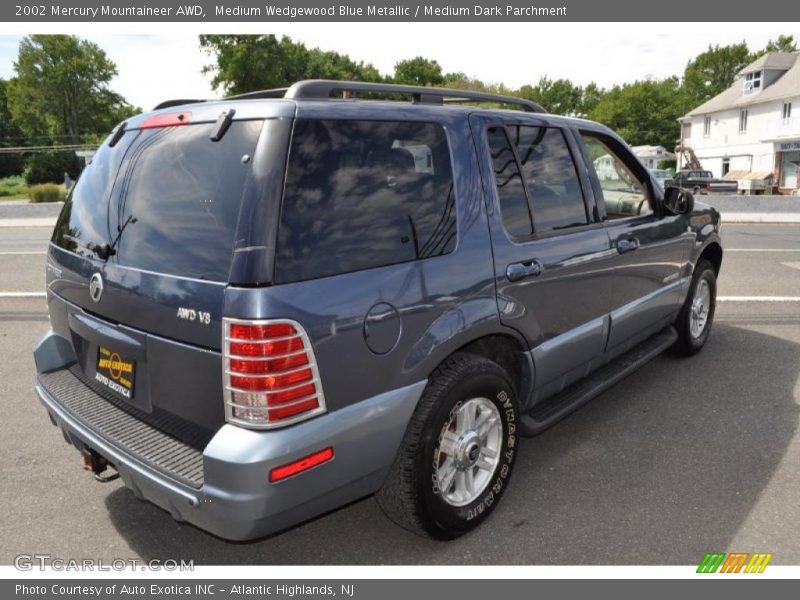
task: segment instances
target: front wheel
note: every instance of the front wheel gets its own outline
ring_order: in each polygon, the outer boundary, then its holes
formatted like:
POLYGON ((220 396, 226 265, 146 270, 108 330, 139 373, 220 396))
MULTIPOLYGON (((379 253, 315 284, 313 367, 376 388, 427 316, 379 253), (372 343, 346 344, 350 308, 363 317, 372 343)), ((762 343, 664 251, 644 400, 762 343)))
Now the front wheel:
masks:
POLYGON ((715 312, 716 296, 716 273, 712 264, 706 260, 701 259, 696 266, 691 282, 689 295, 679 314, 676 324, 678 335, 678 340, 675 345, 675 349, 679 354, 692 355, 700 351, 705 344, 709 336, 715 312))
POLYGON ((397 458, 384 485, 375 497, 384 513, 397 524, 413 532, 440 539, 453 539, 478 526, 493 511, 507 487, 517 452, 516 444, 517 401, 512 383, 505 370, 491 360, 469 354, 455 354, 434 372, 412 417, 397 458))

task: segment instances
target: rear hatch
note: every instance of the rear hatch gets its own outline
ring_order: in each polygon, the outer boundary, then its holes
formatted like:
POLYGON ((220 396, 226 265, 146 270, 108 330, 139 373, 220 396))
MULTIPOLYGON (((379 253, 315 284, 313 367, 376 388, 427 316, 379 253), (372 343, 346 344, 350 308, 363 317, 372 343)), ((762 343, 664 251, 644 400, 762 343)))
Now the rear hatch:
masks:
POLYGON ((57 222, 48 257, 48 299, 53 330, 70 341, 79 360, 73 372, 91 386, 151 415, 164 413, 212 432, 224 423, 220 352, 222 313, 235 248, 248 241, 249 222, 240 223, 240 212, 251 214, 264 186, 259 182, 258 153, 267 141, 268 120, 292 114, 293 106, 286 102, 259 103, 262 113, 221 103, 184 106, 136 118, 106 140, 80 176, 57 222))

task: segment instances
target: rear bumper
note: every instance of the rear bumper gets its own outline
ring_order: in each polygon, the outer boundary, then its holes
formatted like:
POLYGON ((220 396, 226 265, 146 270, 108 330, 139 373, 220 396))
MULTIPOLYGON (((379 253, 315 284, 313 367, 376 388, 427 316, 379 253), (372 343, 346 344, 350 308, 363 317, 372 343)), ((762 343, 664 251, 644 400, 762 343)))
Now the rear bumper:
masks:
POLYGON ((394 460, 408 422, 425 385, 424 381, 407 387, 396 389, 294 426, 270 431, 253 431, 230 425, 223 426, 203 450, 203 484, 197 489, 170 477, 129 453, 93 428, 91 424, 71 411, 40 383, 36 387, 37 395, 70 444, 82 451, 91 449, 108 459, 118 470, 125 484, 138 497, 169 511, 176 520, 188 522, 222 538, 233 540, 248 540, 275 533, 374 492, 379 488, 394 460), (269 470, 328 447, 334 447, 334 460, 275 484, 269 483, 269 470))

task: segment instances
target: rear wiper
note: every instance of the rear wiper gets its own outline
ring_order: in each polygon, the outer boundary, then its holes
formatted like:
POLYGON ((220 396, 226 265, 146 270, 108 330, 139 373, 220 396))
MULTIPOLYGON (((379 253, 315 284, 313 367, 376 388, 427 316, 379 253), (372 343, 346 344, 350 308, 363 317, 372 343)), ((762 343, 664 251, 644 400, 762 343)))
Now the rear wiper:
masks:
POLYGON ((74 236, 66 234, 63 238, 89 250, 98 256, 102 260, 106 260, 110 257, 116 254, 116 247, 124 230, 129 224, 136 223, 138 219, 130 215, 121 227, 118 227, 118 234, 111 244, 104 242, 99 244, 92 242, 86 242, 74 236))
POLYGON ((116 255, 116 247, 124 231, 129 224, 134 224, 139 220, 131 214, 125 221, 122 226, 118 226, 118 234, 111 244, 104 243, 100 245, 94 250, 102 260, 106 260, 111 256, 116 255))

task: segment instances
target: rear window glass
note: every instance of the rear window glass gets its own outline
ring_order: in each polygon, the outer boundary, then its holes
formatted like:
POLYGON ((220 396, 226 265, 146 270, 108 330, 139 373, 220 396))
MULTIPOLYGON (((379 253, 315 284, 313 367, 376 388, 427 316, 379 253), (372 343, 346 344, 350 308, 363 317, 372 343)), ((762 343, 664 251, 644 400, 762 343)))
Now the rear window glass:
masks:
POLYGON ((86 256, 94 257, 88 246, 101 244, 109 241, 109 225, 107 219, 107 204, 117 175, 127 150, 141 133, 137 130, 126 132, 113 148, 104 143, 85 167, 67 198, 54 231, 53 242, 64 249, 86 256))
POLYGON ((238 217, 246 182, 252 168, 252 158, 263 121, 243 121, 233 123, 220 141, 214 143, 208 138, 217 127, 213 123, 157 129, 143 132, 143 141, 134 149, 124 187, 116 205, 112 204, 109 216, 109 239, 119 238, 116 255, 111 260, 123 266, 205 280, 224 281, 228 278, 238 217))
POLYGON ((451 252, 456 245, 456 222, 454 192, 449 150, 444 130, 441 126, 425 123, 335 120, 298 120, 295 125, 289 160, 276 254, 275 279, 279 282, 303 280, 437 256, 451 252))

